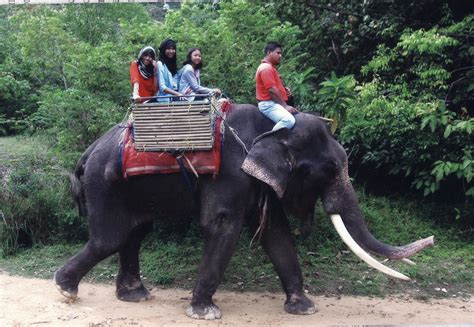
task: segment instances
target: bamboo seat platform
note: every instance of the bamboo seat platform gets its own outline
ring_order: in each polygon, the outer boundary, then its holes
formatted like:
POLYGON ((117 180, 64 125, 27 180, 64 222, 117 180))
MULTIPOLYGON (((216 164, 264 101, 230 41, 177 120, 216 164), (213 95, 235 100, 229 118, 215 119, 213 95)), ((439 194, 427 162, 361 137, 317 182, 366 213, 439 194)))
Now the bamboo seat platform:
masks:
POLYGON ((135 147, 136 151, 155 151, 159 152, 164 151, 174 151, 209 150, 213 148, 214 139, 212 126, 213 120, 213 113, 210 100, 194 101, 161 102, 138 104, 133 105, 132 111, 135 147))

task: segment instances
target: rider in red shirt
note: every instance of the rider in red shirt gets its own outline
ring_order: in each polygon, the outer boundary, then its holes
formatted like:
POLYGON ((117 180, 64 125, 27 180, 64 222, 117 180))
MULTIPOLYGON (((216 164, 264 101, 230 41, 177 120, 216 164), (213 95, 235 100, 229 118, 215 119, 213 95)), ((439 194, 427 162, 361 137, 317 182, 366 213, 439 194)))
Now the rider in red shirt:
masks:
POLYGON ((130 66, 130 77, 133 88, 133 98, 135 102, 139 103, 143 102, 142 97, 151 97, 155 96, 158 90, 157 80, 156 59, 156 52, 152 47, 148 46, 142 49, 138 55, 138 59, 133 61, 130 66))
POLYGON ((276 123, 272 130, 275 131, 282 128, 286 128, 291 129, 296 122, 293 114, 298 112, 297 109, 287 104, 288 96, 292 94, 284 87, 277 70, 274 66, 280 63, 282 55, 282 46, 275 42, 269 42, 265 48, 265 56, 257 70, 256 75, 256 96, 258 103, 259 110, 268 118, 276 123))

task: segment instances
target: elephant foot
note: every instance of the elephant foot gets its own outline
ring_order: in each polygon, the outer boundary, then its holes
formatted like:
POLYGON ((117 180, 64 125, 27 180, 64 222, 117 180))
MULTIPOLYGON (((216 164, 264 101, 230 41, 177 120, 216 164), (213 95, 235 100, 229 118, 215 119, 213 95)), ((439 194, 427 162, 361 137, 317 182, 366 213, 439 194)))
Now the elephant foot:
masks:
POLYGON ((120 300, 128 302, 140 302, 147 301, 153 298, 153 297, 149 291, 143 286, 141 286, 141 287, 133 289, 127 289, 125 288, 117 289, 116 294, 117 298, 120 300))
POLYGON ((303 294, 301 295, 297 295, 293 294, 287 299, 285 303, 284 308, 286 312, 291 314, 306 315, 313 314, 317 312, 318 310, 311 299, 310 299, 303 294))
POLYGON ((222 315, 222 314, 219 308, 213 303, 209 304, 211 305, 201 305, 193 304, 189 306, 186 310, 186 315, 191 318, 196 319, 213 320, 220 319, 222 315))
POLYGON ((128 280, 127 282, 123 281, 126 279, 117 279, 116 297, 120 300, 130 302, 140 302, 149 300, 153 297, 149 291, 145 288, 140 279, 136 279, 132 281, 128 280))
POLYGON ((74 286, 68 285, 68 284, 63 276, 60 269, 54 273, 54 275, 53 280, 57 288, 62 295, 71 300, 75 300, 77 299, 78 289, 77 284, 74 286))

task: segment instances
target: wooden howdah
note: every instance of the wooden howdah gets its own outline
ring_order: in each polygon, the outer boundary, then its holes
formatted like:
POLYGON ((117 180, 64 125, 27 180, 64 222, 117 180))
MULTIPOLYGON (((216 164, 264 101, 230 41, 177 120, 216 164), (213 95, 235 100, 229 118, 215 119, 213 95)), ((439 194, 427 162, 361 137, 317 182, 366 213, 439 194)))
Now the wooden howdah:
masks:
POLYGON ((138 151, 174 151, 211 150, 214 142, 212 127, 213 115, 211 101, 207 100, 200 101, 179 101, 175 102, 134 104, 132 108, 135 148, 138 151))

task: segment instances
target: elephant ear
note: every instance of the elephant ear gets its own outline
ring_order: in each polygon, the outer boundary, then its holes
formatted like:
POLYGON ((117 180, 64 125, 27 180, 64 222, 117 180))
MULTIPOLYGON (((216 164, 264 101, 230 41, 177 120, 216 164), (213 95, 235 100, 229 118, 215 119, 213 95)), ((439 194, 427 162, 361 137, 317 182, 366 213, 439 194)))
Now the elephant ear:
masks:
POLYGON ((283 197, 292 169, 293 165, 290 154, 286 145, 286 141, 288 137, 289 130, 285 128, 273 132, 265 133, 255 139, 251 148, 241 167, 242 170, 248 174, 271 186, 279 198, 283 197))

